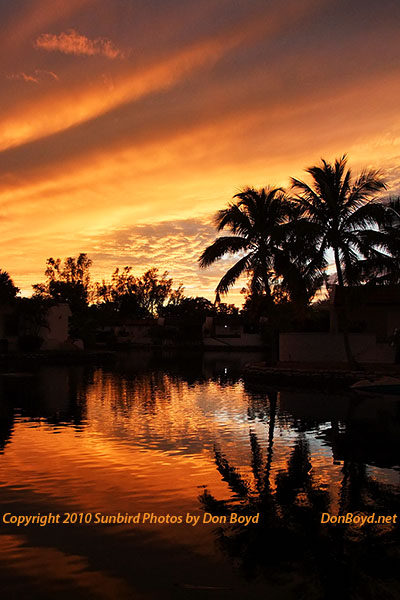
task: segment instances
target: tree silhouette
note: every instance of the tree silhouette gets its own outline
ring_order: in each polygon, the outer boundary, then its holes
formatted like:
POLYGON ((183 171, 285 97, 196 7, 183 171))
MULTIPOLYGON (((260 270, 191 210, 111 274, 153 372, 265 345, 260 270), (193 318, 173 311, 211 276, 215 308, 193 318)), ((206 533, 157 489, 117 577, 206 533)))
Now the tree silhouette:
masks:
POLYGON ((4 271, 0 269, 0 304, 8 304, 14 300, 18 292, 20 291, 18 287, 15 286, 8 272, 4 271))
MULTIPOLYGON (((380 172, 376 170, 364 170, 354 181, 350 170, 347 166, 347 158, 345 155, 331 164, 323 159, 320 165, 311 167, 306 170, 313 180, 311 185, 292 177, 292 190, 297 194, 292 198, 298 210, 298 218, 303 221, 305 229, 309 232, 308 237, 313 240, 316 253, 322 260, 329 248, 333 250, 338 283, 341 288, 348 284, 359 283, 364 269, 380 261, 385 261, 391 250, 391 240, 384 228, 387 223, 387 212, 382 203, 374 201, 374 195, 386 187, 380 172), (364 265, 360 262, 360 258, 364 258, 364 265)), ((348 335, 347 311, 345 306, 343 329, 345 350, 349 363, 355 363, 350 347, 348 335)))
POLYGON ((91 296, 90 281, 90 269, 92 262, 90 258, 84 253, 80 253, 77 258, 71 257, 66 258, 63 264, 60 258, 55 259, 51 258, 47 259, 46 266, 45 275, 47 279, 46 283, 33 285, 34 295, 44 299, 49 299, 59 302, 69 303, 73 312, 82 310, 87 307, 89 301, 91 296))
POLYGON ((387 222, 387 212, 382 203, 374 201, 374 194, 386 188, 381 173, 376 170, 365 170, 353 181, 351 171, 347 166, 347 158, 345 155, 331 164, 322 159, 321 165, 309 168, 305 171, 312 176, 312 185, 292 177, 292 190, 297 193, 293 199, 299 210, 299 217, 307 220, 310 224, 309 230, 318 246, 318 251, 324 255, 329 248, 333 249, 337 276, 339 285, 359 283, 359 256, 371 259, 380 254, 388 242, 388 237, 381 229, 387 222))
POLYGON ((131 267, 126 266, 122 269, 117 268, 113 273, 110 284, 105 282, 97 286, 97 298, 102 302, 113 304, 117 311, 140 317, 153 317, 161 314, 165 306, 176 306, 183 298, 183 286, 173 289, 173 279, 168 277, 168 271, 159 274, 157 267, 147 270, 140 278, 133 275, 131 267))
POLYGON ((270 299, 274 283, 281 283, 295 298, 308 302, 321 283, 321 275, 324 264, 324 260, 310 260, 308 252, 311 248, 308 243, 307 239, 303 239, 302 244, 298 244, 299 236, 295 236, 295 224, 291 219, 293 213, 291 204, 287 199, 282 188, 267 187, 259 190, 248 187, 233 197, 239 200, 216 214, 215 221, 218 232, 226 228, 234 235, 218 237, 200 256, 199 262, 202 269, 209 266, 224 256, 230 254, 242 254, 240 258, 222 277, 216 289, 217 299, 220 294, 225 294, 241 275, 248 274, 250 278, 249 293, 255 297, 263 294, 270 299))
POLYGON ((389 198, 388 203, 382 203, 386 212, 386 222, 381 229, 386 233, 385 248, 385 252, 376 253, 368 260, 360 260, 361 278, 370 284, 396 284, 400 283, 400 197, 396 198, 389 198))

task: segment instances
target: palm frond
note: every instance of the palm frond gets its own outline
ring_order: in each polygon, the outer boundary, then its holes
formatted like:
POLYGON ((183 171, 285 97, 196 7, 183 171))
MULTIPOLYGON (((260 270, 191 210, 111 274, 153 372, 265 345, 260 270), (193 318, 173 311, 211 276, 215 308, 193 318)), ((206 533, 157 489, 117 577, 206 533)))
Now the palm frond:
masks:
POLYGON ((387 223, 387 212, 383 204, 378 202, 370 201, 360 205, 354 210, 347 213, 340 226, 343 231, 355 229, 365 229, 376 226, 381 227, 387 223))
POLYGON ((380 170, 364 170, 356 180, 353 185, 345 202, 346 210, 350 210, 362 206, 365 202, 370 201, 372 195, 387 188, 380 170))
POLYGON ((218 231, 220 231, 227 227, 232 233, 242 235, 249 235, 252 229, 252 224, 247 214, 241 210, 238 204, 230 203, 227 208, 219 211, 215 216, 214 221, 218 231))
POLYGON ((307 220, 321 222, 325 217, 325 210, 319 194, 306 183, 295 178, 291 178, 291 187, 292 191, 296 192, 296 195, 292 197, 292 201, 299 211, 299 217, 305 217, 307 220))
POLYGON ((248 249, 249 243, 245 238, 237 236, 221 236, 214 241, 211 245, 204 250, 199 259, 199 264, 201 268, 206 268, 222 257, 227 254, 234 254, 240 251, 248 249))
POLYGON ((216 293, 222 294, 226 294, 240 276, 250 267, 251 259, 251 254, 243 257, 229 269, 221 279, 216 289, 216 293))
POLYGON ((216 448, 214 449, 215 456, 215 461, 217 468, 223 479, 234 493, 241 498, 246 498, 249 496, 250 488, 249 484, 232 465, 231 466, 225 456, 216 448))

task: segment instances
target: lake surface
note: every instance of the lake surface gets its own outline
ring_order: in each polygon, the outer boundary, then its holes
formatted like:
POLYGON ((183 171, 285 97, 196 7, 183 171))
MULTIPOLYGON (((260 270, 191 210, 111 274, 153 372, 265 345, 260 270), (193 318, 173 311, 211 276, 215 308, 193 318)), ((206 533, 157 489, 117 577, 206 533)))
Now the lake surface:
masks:
POLYGON ((3 598, 34 599, 133 599, 189 598, 243 599, 400 598, 400 561, 398 541, 400 510, 400 402, 390 397, 269 388, 245 384, 237 375, 244 363, 257 357, 237 355, 171 356, 160 358, 145 353, 121 355, 114 366, 45 366, 21 373, 0 373, 0 589, 3 598), (331 516, 353 519, 352 523, 321 523, 331 516), (37 523, 12 523, 19 517, 36 517, 37 523), (385 523, 364 522, 373 520, 382 514, 385 523), (121 523, 106 522, 119 517, 121 523), (197 525, 185 521, 198 518, 197 525))

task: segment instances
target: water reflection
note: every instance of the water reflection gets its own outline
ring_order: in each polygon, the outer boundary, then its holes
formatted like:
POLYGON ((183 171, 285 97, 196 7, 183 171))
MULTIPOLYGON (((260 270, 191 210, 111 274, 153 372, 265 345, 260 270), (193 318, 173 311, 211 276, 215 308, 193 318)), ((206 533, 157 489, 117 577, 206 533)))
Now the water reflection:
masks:
POLYGON ((2 402, 0 405, 0 453, 3 451, 5 446, 9 441, 12 435, 14 424, 14 417, 12 409, 7 403, 2 402))
MULTIPOLYGON (((313 413, 301 403, 308 394, 291 392, 281 403, 287 411, 289 403, 297 404, 303 418, 294 413, 292 426, 299 432, 284 466, 281 461, 271 478, 271 472, 276 413, 276 396, 271 392, 267 443, 264 451, 255 433, 250 428, 251 477, 242 475, 217 446, 214 451, 216 467, 223 480, 227 482, 232 494, 228 500, 218 499, 206 489, 199 497, 200 505, 209 513, 226 516, 228 521, 214 531, 220 547, 240 566, 246 578, 252 579, 261 574, 284 589, 287 597, 308 598, 396 598, 400 596, 400 586, 396 575, 399 564, 397 548, 399 525, 367 523, 362 527, 354 524, 327 524, 321 522, 321 514, 345 515, 349 513, 369 515, 400 515, 399 488, 379 481, 376 471, 372 474, 365 464, 352 461, 345 450, 342 457, 341 480, 337 485, 338 503, 328 485, 313 467, 312 456, 306 432, 319 429, 321 422, 321 406, 313 413), (230 523, 232 514, 247 515, 260 515, 258 522, 247 525, 230 523), (240 502, 232 503, 232 498, 238 498, 240 502)), ((347 448, 352 456, 352 432, 357 415, 371 416, 366 406, 354 408, 353 399, 347 399, 349 412, 347 448)), ((329 431, 334 430, 345 437, 347 426, 334 421, 329 431)), ((381 450, 379 443, 375 446, 369 438, 369 455, 375 464, 374 447, 380 458, 381 450)), ((381 406, 380 410, 385 422, 388 416, 381 406)), ((388 408, 398 415, 397 408, 389 404, 388 408)), ((375 420, 378 430, 383 424, 375 420)), ((397 431, 398 421, 391 425, 397 431)), ((343 411, 344 406, 338 405, 337 410, 343 411)), ((314 396, 313 400, 322 400, 314 396)))
POLYGON ((261 514, 259 523, 245 527, 229 525, 168 526, 150 525, 35 527, 1 526, 0 579, 5 597, 118 598, 235 598, 333 598, 339 595, 350 598, 395 597, 400 592, 393 578, 398 566, 394 543, 398 528, 372 524, 361 528, 321 524, 321 513, 343 514, 358 511, 381 514, 399 513, 398 449, 399 403, 363 401, 351 396, 247 386, 240 379, 239 367, 249 356, 227 355, 159 356, 143 353, 122 355, 113 367, 43 367, 28 373, 3 373, 0 377, 0 513, 24 514, 77 512, 178 514, 210 512, 214 514, 261 514))
POLYGON ((56 425, 67 424, 78 426, 84 422, 86 406, 86 389, 90 379, 90 374, 81 367, 68 368, 51 366, 53 367, 43 367, 33 372, 22 372, 0 373, 0 405, 9 409, 17 410, 19 414, 29 419, 45 420, 56 425))

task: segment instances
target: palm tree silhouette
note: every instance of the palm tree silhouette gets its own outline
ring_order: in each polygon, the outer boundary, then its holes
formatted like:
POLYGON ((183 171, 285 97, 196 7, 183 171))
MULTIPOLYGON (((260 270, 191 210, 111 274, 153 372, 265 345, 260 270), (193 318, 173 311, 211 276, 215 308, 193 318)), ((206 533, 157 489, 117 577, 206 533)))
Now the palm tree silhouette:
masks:
MULTIPOLYGON (((292 189, 296 194, 293 199, 298 211, 298 216, 308 228, 310 238, 314 241, 316 254, 322 260, 329 248, 333 250, 339 288, 360 282, 364 267, 384 258, 390 251, 389 235, 383 230, 388 219, 387 210, 382 203, 374 201, 374 194, 386 188, 381 173, 376 170, 364 170, 354 181, 350 170, 347 166, 347 158, 346 154, 331 164, 322 159, 321 164, 305 170, 312 178, 312 185, 292 177, 292 189), (360 261, 361 256, 364 262, 360 261)), ((347 358, 350 363, 354 362, 349 343, 346 310, 345 306, 344 321, 344 341, 347 358)))
POLYGON ((306 170, 314 180, 312 186, 292 177, 292 188, 297 194, 293 199, 299 209, 300 217, 306 218, 311 224, 310 230, 318 244, 318 252, 325 253, 329 248, 333 249, 337 276, 339 285, 357 283, 359 273, 358 264, 360 255, 370 259, 384 247, 387 237, 383 232, 376 229, 382 228, 387 222, 387 211, 382 203, 374 201, 373 195, 386 187, 380 172, 376 170, 363 171, 353 182, 350 168, 346 168, 347 159, 346 155, 336 160, 333 165, 322 159, 321 165, 312 167, 306 170))
MULTIPOLYGON (((394 220, 394 226, 398 228, 400 227, 400 196, 396 197, 390 197, 387 205, 387 209, 396 217, 394 220)), ((393 216, 392 219, 393 221, 393 216)))
POLYGON ((288 200, 282 188, 267 187, 259 190, 249 187, 234 196, 239 201, 229 204, 227 208, 219 211, 214 218, 218 232, 226 228, 234 235, 218 237, 201 255, 199 261, 201 267, 206 268, 227 254, 243 254, 240 258, 222 277, 216 289, 217 299, 220 294, 225 294, 241 275, 245 273, 250 275, 250 293, 255 296, 263 294, 270 299, 273 284, 280 280, 281 284, 298 298, 311 297, 320 283, 320 276, 324 265, 323 260, 310 263, 306 250, 310 248, 305 239, 301 245, 297 243, 299 239, 295 234, 294 223, 291 219, 292 213, 292 205, 288 200))
POLYGON ((383 229, 386 234, 385 252, 375 255, 372 261, 362 261, 361 265, 363 277, 368 283, 377 284, 400 284, 400 197, 395 198, 390 197, 387 202, 383 204, 385 208, 387 220, 383 229))

